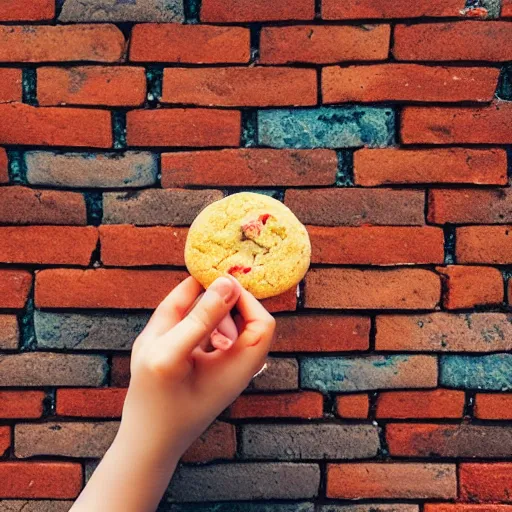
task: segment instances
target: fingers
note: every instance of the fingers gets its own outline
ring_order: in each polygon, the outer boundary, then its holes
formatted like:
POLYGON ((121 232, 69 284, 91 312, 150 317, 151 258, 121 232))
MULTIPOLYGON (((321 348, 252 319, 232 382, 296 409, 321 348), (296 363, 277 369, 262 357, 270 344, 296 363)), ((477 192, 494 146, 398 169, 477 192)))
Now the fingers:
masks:
POLYGON ((238 330, 233 319, 229 313, 227 316, 223 318, 217 327, 217 329, 212 333, 211 338, 212 346, 217 349, 224 350, 231 348, 231 347, 238 337, 238 330))

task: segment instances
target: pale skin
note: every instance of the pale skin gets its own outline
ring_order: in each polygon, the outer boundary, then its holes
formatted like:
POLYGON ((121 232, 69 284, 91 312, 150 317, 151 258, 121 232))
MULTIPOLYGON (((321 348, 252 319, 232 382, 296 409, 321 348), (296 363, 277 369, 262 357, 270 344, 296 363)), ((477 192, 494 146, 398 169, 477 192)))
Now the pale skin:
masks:
POLYGON ((90 512, 100 510, 112 512, 154 512, 175 470, 180 458, 190 445, 243 390, 263 365, 273 336, 276 321, 251 294, 242 288, 234 278, 228 276, 217 279, 205 292, 196 280, 189 277, 174 289, 156 309, 147 326, 134 343, 131 362, 131 379, 117 436, 85 488, 72 507, 71 512, 90 512), (229 313, 236 305, 236 314, 233 322, 229 313))

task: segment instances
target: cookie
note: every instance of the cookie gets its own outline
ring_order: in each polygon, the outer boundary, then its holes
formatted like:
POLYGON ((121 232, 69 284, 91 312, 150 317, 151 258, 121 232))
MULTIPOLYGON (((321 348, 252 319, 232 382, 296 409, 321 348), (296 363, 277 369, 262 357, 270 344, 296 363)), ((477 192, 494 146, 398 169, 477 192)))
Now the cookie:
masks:
POLYGON ((191 226, 187 237, 185 249, 185 260, 188 270, 204 287, 208 287, 216 278, 227 273, 232 275, 259 300, 280 294, 297 285, 307 272, 310 263, 311 247, 307 230, 284 204, 270 197, 260 194, 243 192, 231 195, 208 206, 198 215, 191 226))

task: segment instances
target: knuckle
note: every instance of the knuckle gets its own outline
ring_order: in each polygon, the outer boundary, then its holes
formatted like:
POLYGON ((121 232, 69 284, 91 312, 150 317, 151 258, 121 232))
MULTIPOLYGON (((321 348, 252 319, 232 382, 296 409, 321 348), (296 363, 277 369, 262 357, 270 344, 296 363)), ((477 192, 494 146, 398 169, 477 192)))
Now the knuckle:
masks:
POLYGON ((189 321, 194 327, 196 329, 202 332, 205 332, 209 330, 209 326, 207 318, 205 314, 201 311, 196 310, 191 311, 188 317, 189 321))

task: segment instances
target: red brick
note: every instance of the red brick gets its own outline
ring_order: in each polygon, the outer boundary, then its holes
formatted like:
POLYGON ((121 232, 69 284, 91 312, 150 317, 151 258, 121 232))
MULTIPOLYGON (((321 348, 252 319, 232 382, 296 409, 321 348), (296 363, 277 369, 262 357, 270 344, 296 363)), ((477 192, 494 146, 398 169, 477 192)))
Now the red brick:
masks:
POLYGON ((288 0, 280 0, 270 3, 265 0, 234 0, 227 2, 220 0, 203 0, 201 7, 200 17, 202 22, 242 22, 265 21, 308 20, 313 20, 315 13, 315 9, 314 0, 296 0, 292 2, 288 0))
POLYGON ((499 394, 483 393, 477 393, 475 401, 475 417, 479 419, 498 420, 512 420, 512 393, 499 394))
POLYGON ((425 504, 424 512, 512 512, 512 506, 506 505, 488 505, 465 504, 447 504, 441 503, 439 504, 425 504))
POLYGON ((90 269, 86 270, 72 269, 48 269, 40 271, 36 274, 35 297, 36 306, 42 308, 46 307, 63 308, 69 307, 84 308, 113 308, 154 309, 180 281, 186 278, 187 274, 182 271, 163 271, 159 270, 151 271, 115 269, 90 269))
POLYGON ((310 308, 358 309, 432 309, 436 307, 440 298, 440 279, 436 274, 427 270, 419 269, 367 270, 333 268, 331 269, 313 269, 306 275, 305 294, 305 307, 310 308))
POLYGON ((400 419, 419 418, 461 418, 463 414, 465 398, 465 393, 462 391, 456 391, 444 389, 438 389, 431 391, 421 391, 383 392, 378 396, 376 415, 377 418, 396 418, 400 419))
POLYGON ((455 498, 457 494, 456 472, 455 465, 445 464, 394 463, 348 463, 344 464, 327 464, 327 497, 332 498, 352 499, 371 498, 402 498, 406 499, 423 498, 455 498))
POLYGON ((367 419, 369 412, 369 398, 367 394, 354 394, 350 395, 340 395, 336 396, 336 412, 339 417, 350 419, 367 419))
POLYGON ((479 144, 507 144, 512 142, 512 132, 509 125, 510 118, 512 114, 512 103, 498 101, 488 106, 476 108, 459 108, 437 107, 433 108, 417 107, 407 107, 403 110, 401 129, 402 139, 405 144, 415 143, 438 144, 458 143, 479 144))
POLYGON ((504 17, 512 17, 512 0, 503 0, 502 3, 501 16, 504 17))
POLYGON ((482 502, 495 502, 512 503, 512 463, 463 464, 460 465, 460 496, 463 501, 482 502))
POLYGON ((104 225, 99 227, 101 244, 101 259, 103 264, 109 266, 133 266, 156 265, 173 265, 184 266, 184 250, 186 238, 188 232, 188 228, 159 227, 136 227, 132 225, 104 225))
POLYGON ((0 187, 0 223, 5 224, 54 224, 83 225, 87 223, 85 201, 83 195, 78 193, 49 190, 32 189, 21 186, 13 186, 11 187, 0 187))
POLYGON ((40 418, 43 413, 43 402, 45 395, 43 391, 0 391, 0 418, 4 419, 23 418, 40 418))
POLYGON ((5 263, 67 264, 72 264, 88 266, 99 236, 95 227, 77 227, 26 226, 22 227, 0 227, 0 262, 5 263))
POLYGON ((322 5, 322 18, 327 20, 346 19, 374 19, 397 18, 438 17, 453 17, 460 16, 460 12, 464 5, 464 0, 417 0, 413 2, 406 0, 394 0, 392 3, 387 0, 346 0, 342 2, 338 0, 323 0, 322 5))
POLYGON ((0 462, 0 498, 46 498, 63 499, 74 498, 79 494, 82 484, 82 467, 79 463, 59 462, 0 462))
POLYGON ((85 417, 110 418, 120 418, 127 390, 124 388, 102 388, 96 389, 82 388, 76 389, 58 389, 56 397, 56 413, 60 416, 85 417))
POLYGON ((110 385, 117 387, 128 387, 130 379, 130 356, 119 355, 115 355, 112 357, 111 372, 111 380, 110 385))
POLYGON ((386 25, 338 26, 300 25, 302 26, 270 27, 264 27, 261 32, 260 51, 260 62, 267 64, 282 64, 294 62, 302 62, 322 64, 335 63, 342 61, 374 61, 387 59, 390 39, 390 27, 386 25))
POLYGON ((77 61, 113 62, 120 61, 124 52, 125 42, 123 34, 115 25, 107 24, 82 24, 76 25, 0 26, 0 62, 54 62, 77 61))
POLYGON ((235 111, 208 109, 178 109, 136 110, 127 113, 127 141, 129 145, 138 146, 197 146, 201 147, 216 146, 238 146, 240 142, 241 128, 241 115, 239 111, 235 111))
POLYGON ((501 21, 491 21, 487 22, 475 21, 423 24, 399 25, 395 26, 393 55, 398 60, 439 61, 462 60, 501 62, 512 60, 512 48, 509 43, 512 36, 512 23, 501 21))
POLYGON ((20 101, 22 100, 22 69, 0 68, 0 103, 20 101))
POLYGON ((443 298, 443 304, 446 309, 458 309, 471 308, 481 305, 492 305, 501 304, 504 299, 504 283, 502 274, 498 269, 489 267, 465 266, 451 265, 446 267, 438 267, 437 269, 444 277, 446 291, 443 298))
POLYGON ((312 247, 311 262, 325 264, 353 264, 382 265, 442 263, 444 259, 444 237, 442 229, 427 226, 420 227, 333 227, 308 226, 312 247))
POLYGON ((510 188, 486 189, 440 189, 430 190, 428 200, 428 219, 430 223, 441 224, 449 223, 460 224, 503 224, 512 222, 512 193, 510 188))
POLYGON ((9 448, 11 444, 11 430, 9 426, 0 426, 0 456, 4 455, 4 454, 9 448))
POLYGON ((227 149, 218 151, 201 151, 166 153, 162 154, 161 164, 162 170, 162 186, 168 188, 199 185, 210 186, 298 186, 331 185, 335 183, 337 170, 337 157, 335 151, 324 149, 309 150, 239 149, 227 149))
POLYGON ((509 236, 512 231, 512 226, 464 226, 456 229, 456 260, 460 263, 476 263, 509 264, 512 260, 512 236, 509 236))
POLYGON ((329 189, 316 189, 286 190, 285 203, 297 216, 302 223, 307 224, 327 226, 347 225, 351 226, 374 225, 424 225, 424 213, 425 195, 423 191, 415 190, 371 189, 351 188, 333 188, 329 189), (339 208, 341 203, 344 208, 339 208))
POLYGON ((271 313, 283 312, 290 311, 295 311, 297 307, 297 292, 296 288, 293 288, 275 297, 268 298, 261 301, 262 305, 271 313))
POLYGON ((95 66, 78 66, 69 68, 44 67, 37 69, 37 94, 39 105, 95 105, 118 106, 139 106, 144 103, 146 96, 146 83, 145 70, 141 67, 115 66, 111 67, 95 66))
MULTIPOLYGON (((6 315, 2 314, 0 317, 0 350, 8 349, 17 349, 19 345, 20 331, 18 323, 18 319, 16 315, 6 315)), ((0 418, 1 416, 1 406, 0 404, 0 418)), ((1 405, 1 398, 0 403, 1 405)))
POLYGON ((482 149, 450 148, 422 150, 407 150, 391 148, 387 149, 362 149, 355 152, 354 157, 354 177, 356 185, 369 186, 393 184, 438 183, 463 183, 487 185, 504 185, 508 184, 507 169, 507 159, 506 152, 501 149, 482 149))
POLYGON ((228 67, 224 68, 169 68, 164 70, 163 87, 161 101, 165 103, 198 105, 205 106, 250 106, 254 107, 281 106, 308 106, 317 104, 317 75, 316 70, 278 67, 228 67))
POLYGON ((9 183, 8 164, 8 159, 7 154, 5 149, 1 148, 0 149, 0 183, 9 183))
POLYGON ((69 146, 107 148, 112 147, 111 119, 111 112, 103 110, 49 107, 40 108, 18 103, 0 105, 0 117, 3 121, 3 129, 0 135, 0 143, 14 145, 69 146))
POLYGON ((23 308, 28 297, 32 282, 32 273, 22 270, 0 269, 0 308, 21 309, 23 308))
POLYGON ((495 68, 473 68, 424 66, 415 64, 400 64, 390 63, 380 65, 341 67, 337 66, 327 67, 322 70, 322 97, 324 103, 363 102, 398 101, 449 102, 470 101, 489 102, 493 99, 500 71, 495 68))
POLYGON ((19 0, 2 0, 2 9, 0 12, 0 21, 30 21, 49 20, 53 18, 55 14, 55 2, 52 0, 31 0, 28 2, 23 2, 19 0))
POLYGON ((236 454, 236 438, 235 427, 227 423, 219 422, 215 422, 199 437, 185 453, 182 458, 182 462, 191 463, 195 463, 200 462, 204 463, 219 459, 234 459, 236 454))
POLYGON ((262 395, 253 394, 240 396, 229 409, 229 417, 238 419, 251 418, 272 418, 276 417, 297 418, 311 419, 312 418, 321 418, 323 415, 323 396, 321 393, 305 391, 306 392, 299 392, 262 395))
POLYGON ((219 63, 247 63, 250 58, 250 34, 249 29, 240 27, 227 27, 200 25, 182 25, 173 23, 165 24, 155 24, 150 23, 133 26, 130 48, 130 60, 137 62, 152 62, 200 63, 204 64, 219 63))
POLYGON ((302 315, 298 316, 278 316, 275 338, 271 348, 271 352, 327 352, 350 351, 363 351, 369 348, 370 319, 366 317, 331 315, 302 315))

